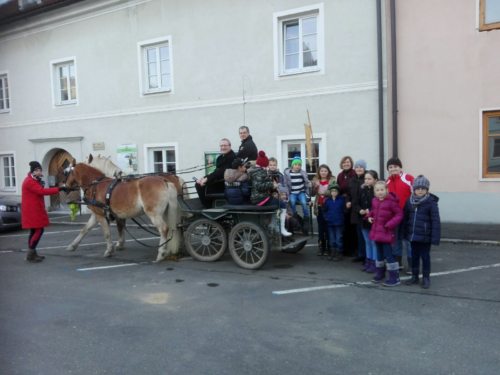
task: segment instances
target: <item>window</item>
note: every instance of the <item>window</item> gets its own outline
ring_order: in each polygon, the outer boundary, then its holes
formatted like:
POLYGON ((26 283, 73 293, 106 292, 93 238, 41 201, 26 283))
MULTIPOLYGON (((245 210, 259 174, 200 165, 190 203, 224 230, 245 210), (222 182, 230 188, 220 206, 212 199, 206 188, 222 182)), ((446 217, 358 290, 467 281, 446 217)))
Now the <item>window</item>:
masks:
POLYGON ((147 146, 146 144, 146 152, 148 156, 148 164, 145 170, 156 173, 164 172, 175 173, 177 169, 177 163, 176 146, 163 146, 159 145, 147 146))
POLYGON ((143 42, 139 44, 141 60, 141 72, 142 94, 148 94, 162 92, 167 92, 172 90, 172 70, 170 40, 169 36, 164 38, 143 42))
POLYGON ((483 133, 482 178, 500 178, 500 111, 487 111, 483 113, 483 133))
POLYGON ((277 42, 275 46, 275 75, 282 76, 293 74, 322 71, 323 67, 324 46, 323 43, 323 10, 322 3, 317 5, 274 14, 274 27, 277 42))
POLYGON ((7 74, 0 74, 0 113, 3 112, 9 112, 10 110, 9 90, 7 74))
POLYGON ((500 0, 480 0, 480 25, 479 30, 484 31, 495 29, 500 29, 500 0))
POLYGON ((14 159, 14 154, 4 154, 0 155, 1 173, 2 180, 0 186, 2 190, 15 190, 16 186, 16 179, 14 159))
POLYGON ((317 172, 319 165, 325 162, 326 156, 326 151, 324 145, 326 141, 326 135, 322 134, 315 134, 312 141, 312 156, 310 162, 307 157, 305 137, 284 137, 280 140, 278 140, 281 151, 281 161, 280 170, 282 171, 290 166, 292 159, 299 156, 302 160, 302 167, 307 173, 311 180, 317 172))
POLYGON ((77 104, 76 69, 75 59, 70 60, 64 61, 53 64, 54 90, 55 105, 77 104))

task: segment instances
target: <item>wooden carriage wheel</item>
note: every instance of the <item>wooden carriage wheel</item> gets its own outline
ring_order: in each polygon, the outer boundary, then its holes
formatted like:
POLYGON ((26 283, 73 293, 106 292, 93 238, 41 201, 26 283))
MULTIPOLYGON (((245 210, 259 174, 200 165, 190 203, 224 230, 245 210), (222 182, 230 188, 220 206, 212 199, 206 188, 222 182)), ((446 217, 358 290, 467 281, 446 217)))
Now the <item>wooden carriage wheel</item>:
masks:
POLYGON ((215 261, 223 255, 227 247, 227 237, 224 228, 220 224, 215 221, 203 218, 195 221, 189 225, 185 233, 185 242, 188 253, 194 258, 200 261, 208 262, 215 261))
POLYGON ((264 230, 256 224, 249 222, 241 222, 233 227, 229 235, 229 250, 232 257, 238 266, 247 269, 257 269, 263 266, 267 260, 269 255, 269 240, 264 230))

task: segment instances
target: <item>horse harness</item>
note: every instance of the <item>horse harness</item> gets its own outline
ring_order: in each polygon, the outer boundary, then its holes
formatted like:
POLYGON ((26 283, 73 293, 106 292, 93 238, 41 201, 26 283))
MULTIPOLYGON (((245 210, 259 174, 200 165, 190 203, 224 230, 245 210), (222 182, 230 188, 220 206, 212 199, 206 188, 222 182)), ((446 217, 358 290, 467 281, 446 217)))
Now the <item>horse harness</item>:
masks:
POLYGON ((84 195, 83 202, 88 205, 97 207, 103 209, 106 219, 108 223, 115 220, 115 216, 111 208, 110 203, 111 196, 112 192, 121 180, 116 178, 112 179, 110 184, 108 186, 105 195, 105 201, 104 203, 96 199, 97 187, 107 176, 102 176, 96 180, 91 183, 88 187, 84 188, 84 195), (87 198, 87 192, 90 190, 91 199, 87 198))

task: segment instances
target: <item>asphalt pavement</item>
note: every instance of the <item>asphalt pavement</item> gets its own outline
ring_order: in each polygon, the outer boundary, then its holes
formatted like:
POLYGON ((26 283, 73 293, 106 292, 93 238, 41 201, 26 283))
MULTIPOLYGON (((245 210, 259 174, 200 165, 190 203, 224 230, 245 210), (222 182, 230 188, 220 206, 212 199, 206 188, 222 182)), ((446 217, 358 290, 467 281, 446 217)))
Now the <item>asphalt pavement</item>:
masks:
MULTIPOLYGON (((476 237, 477 228, 467 237, 459 230, 432 250, 431 289, 425 290, 417 286, 384 287, 370 283, 371 275, 360 271, 359 263, 353 263, 349 258, 337 263, 318 257, 315 236, 299 254, 287 254, 275 251, 261 270, 251 271, 238 268, 227 253, 218 261, 207 263, 185 257, 180 260, 155 263, 156 249, 142 247, 127 236, 126 248, 110 258, 103 258, 103 237, 99 228, 90 232, 76 252, 68 252, 65 248, 89 217, 82 215, 73 222, 64 214, 51 214, 52 224, 46 229, 38 250, 47 257, 41 264, 30 264, 24 261, 27 238, 27 231, 0 233, 0 335, 2 342, 0 353, 0 374, 19 375, 85 375, 90 374, 147 375, 221 375, 330 374, 403 375, 467 374, 496 375, 500 366, 500 290, 500 246, 493 246, 495 237, 476 237)), ((154 245, 158 241, 130 224, 132 234, 154 245)))

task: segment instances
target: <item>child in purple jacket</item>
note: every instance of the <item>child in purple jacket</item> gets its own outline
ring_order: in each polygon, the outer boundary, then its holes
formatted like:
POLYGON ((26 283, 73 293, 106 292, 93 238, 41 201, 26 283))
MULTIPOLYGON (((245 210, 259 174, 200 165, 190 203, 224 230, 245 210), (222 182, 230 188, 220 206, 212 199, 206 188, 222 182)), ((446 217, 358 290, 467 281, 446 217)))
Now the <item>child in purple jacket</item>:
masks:
POLYGON ((370 232, 370 239, 376 242, 377 251, 376 272, 372 281, 379 284, 383 279, 385 275, 384 259, 386 260, 389 276, 383 283, 384 286, 393 286, 400 285, 399 272, 399 266, 394 254, 392 244, 396 241, 395 232, 397 227, 401 222, 403 218, 403 212, 399 205, 399 201, 396 195, 388 192, 386 185, 384 181, 378 181, 374 187, 374 192, 375 196, 372 201, 372 205, 371 210, 368 215, 368 220, 372 225, 370 232))

